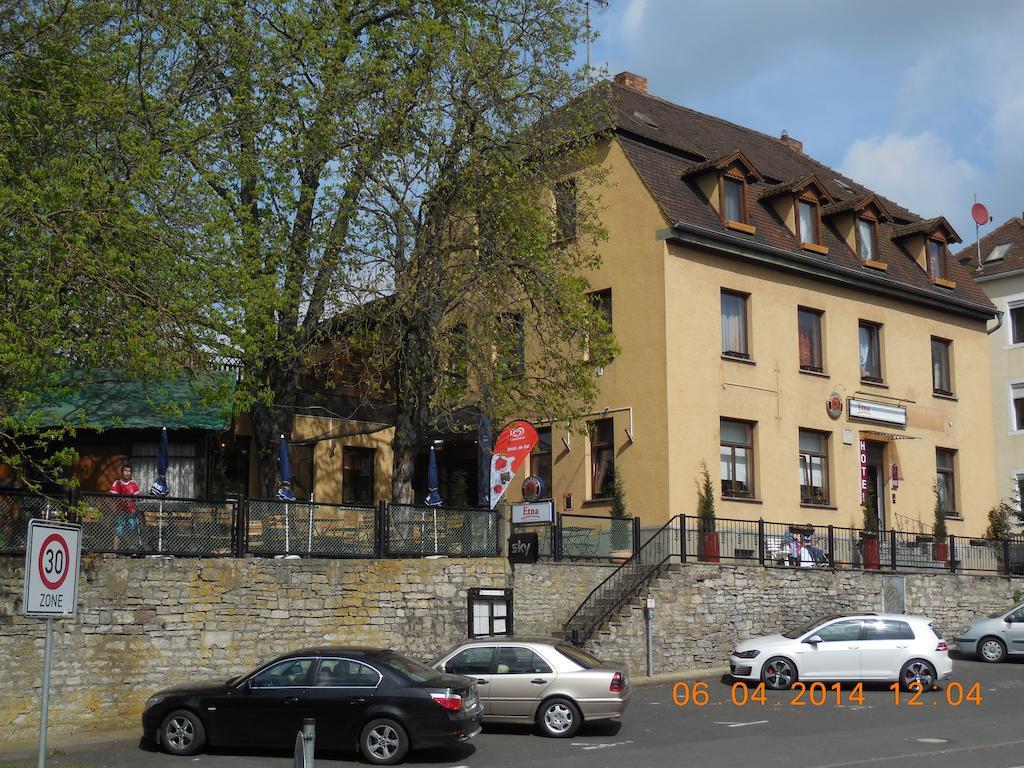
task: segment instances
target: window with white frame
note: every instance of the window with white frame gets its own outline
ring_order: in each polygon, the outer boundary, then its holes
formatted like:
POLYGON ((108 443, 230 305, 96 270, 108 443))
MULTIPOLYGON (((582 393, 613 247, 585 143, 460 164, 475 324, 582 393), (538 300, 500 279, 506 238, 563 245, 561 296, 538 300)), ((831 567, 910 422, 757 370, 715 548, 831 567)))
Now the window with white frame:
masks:
POLYGON ((1010 409, 1011 431, 1017 431, 1024 430, 1024 382, 1017 382, 1010 385, 1010 409))
POLYGON ((1010 344, 1020 344, 1024 343, 1024 301, 1013 301, 1008 304, 1008 322, 1007 324, 1010 344))

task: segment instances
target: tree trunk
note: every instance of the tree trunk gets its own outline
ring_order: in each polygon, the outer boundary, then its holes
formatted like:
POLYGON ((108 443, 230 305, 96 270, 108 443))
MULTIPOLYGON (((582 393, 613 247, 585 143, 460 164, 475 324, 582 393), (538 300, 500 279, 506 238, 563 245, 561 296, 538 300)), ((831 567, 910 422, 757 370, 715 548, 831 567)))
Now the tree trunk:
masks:
POLYGON ((273 403, 269 405, 258 401, 250 410, 254 433, 257 474, 256 491, 261 498, 274 498, 280 479, 278 459, 280 434, 289 439, 292 428, 293 408, 296 403, 297 382, 295 373, 275 364, 269 364, 264 379, 269 381, 273 395, 273 403))
POLYGON ((392 445, 393 452, 392 501, 396 503, 407 504, 415 503, 413 483, 415 468, 415 460, 419 450, 419 442, 410 414, 399 413, 392 445))
POLYGON ((426 439, 428 431, 432 425, 430 416, 430 394, 433 390, 434 378, 430 359, 426 351, 426 341, 427 335, 422 326, 428 320, 422 315, 415 315, 409 322, 402 339, 404 350, 394 381, 394 389, 396 393, 396 427, 392 446, 393 454, 392 501, 396 503, 415 503, 413 484, 416 458, 426 439))

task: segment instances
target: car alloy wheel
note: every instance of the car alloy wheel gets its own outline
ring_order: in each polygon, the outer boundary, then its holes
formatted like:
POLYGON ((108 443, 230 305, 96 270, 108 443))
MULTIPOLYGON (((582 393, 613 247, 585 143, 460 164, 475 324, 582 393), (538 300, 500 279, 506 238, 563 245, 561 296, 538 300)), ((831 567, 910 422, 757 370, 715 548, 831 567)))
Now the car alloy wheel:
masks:
POLYGON ((796 671, 792 662, 782 657, 775 657, 766 662, 762 671, 762 678, 768 688, 775 690, 788 690, 796 680, 796 671))
POLYGON ((979 654, 982 660, 989 663, 998 663, 1004 661, 1006 654, 1006 649, 1002 642, 998 639, 993 637, 986 637, 979 644, 979 654))
POLYGON ((363 753, 367 760, 377 765, 390 765, 400 762, 408 752, 409 744, 407 736, 401 725, 391 719, 378 719, 367 724, 362 733, 361 744, 363 753))
POLYGON ((164 720, 161 729, 161 741, 165 749, 169 752, 176 755, 193 755, 205 744, 205 732, 202 724, 196 715, 185 710, 179 710, 169 714, 164 720))
POLYGON ((919 659, 915 659, 906 663, 902 668, 900 681, 904 690, 909 691, 913 685, 920 684, 923 690, 927 691, 931 689, 935 682, 936 674, 934 669, 929 662, 919 659))
POLYGON ((545 703, 538 714, 537 720, 540 727, 545 734, 557 738, 567 738, 575 734, 581 723, 581 714, 575 704, 568 699, 556 698, 545 703))

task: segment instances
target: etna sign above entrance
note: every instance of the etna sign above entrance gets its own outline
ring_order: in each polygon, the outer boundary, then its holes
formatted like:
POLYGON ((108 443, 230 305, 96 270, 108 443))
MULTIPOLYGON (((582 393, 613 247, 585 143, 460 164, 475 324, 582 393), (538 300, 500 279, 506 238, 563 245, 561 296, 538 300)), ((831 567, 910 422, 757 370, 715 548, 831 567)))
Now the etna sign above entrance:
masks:
POLYGON ((850 397, 848 401, 848 418, 864 420, 900 426, 907 426, 907 411, 905 406, 882 403, 850 397))

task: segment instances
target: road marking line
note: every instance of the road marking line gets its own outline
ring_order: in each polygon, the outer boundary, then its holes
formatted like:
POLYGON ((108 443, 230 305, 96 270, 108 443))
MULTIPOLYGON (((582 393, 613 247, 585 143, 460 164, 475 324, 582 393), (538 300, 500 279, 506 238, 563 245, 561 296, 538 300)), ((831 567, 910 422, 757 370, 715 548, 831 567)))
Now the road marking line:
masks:
POLYGON ((762 724, 768 723, 768 720, 758 720, 760 721, 742 722, 714 721, 715 724, 721 724, 731 728, 762 724))
POLYGON ((591 741, 571 741, 570 743, 574 746, 581 746, 585 750, 607 750, 611 746, 622 746, 633 743, 632 739, 625 741, 609 741, 594 743, 589 742, 591 741))
POLYGON ((949 748, 940 750, 933 750, 925 752, 868 758, 862 760, 816 765, 807 768, 847 768, 854 766, 873 764, 901 760, 930 757, 940 755, 1016 746, 1024 744, 1024 740, 1018 740, 1001 743, 949 748))

